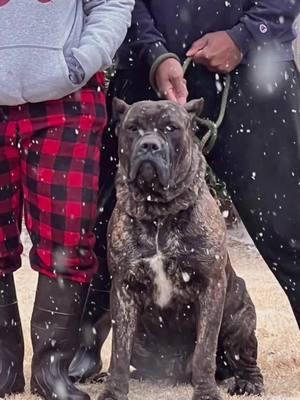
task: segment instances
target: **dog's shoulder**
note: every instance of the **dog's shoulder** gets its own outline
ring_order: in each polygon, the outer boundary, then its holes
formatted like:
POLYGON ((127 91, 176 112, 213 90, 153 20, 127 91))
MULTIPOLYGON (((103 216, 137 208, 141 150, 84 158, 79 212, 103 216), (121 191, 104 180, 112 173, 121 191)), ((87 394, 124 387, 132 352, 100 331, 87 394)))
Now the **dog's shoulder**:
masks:
POLYGON ((226 230, 225 220, 222 215, 219 207, 216 201, 213 197, 209 190, 208 186, 205 184, 203 187, 193 208, 191 223, 194 223, 196 226, 204 228, 208 235, 218 235, 223 237, 226 230))

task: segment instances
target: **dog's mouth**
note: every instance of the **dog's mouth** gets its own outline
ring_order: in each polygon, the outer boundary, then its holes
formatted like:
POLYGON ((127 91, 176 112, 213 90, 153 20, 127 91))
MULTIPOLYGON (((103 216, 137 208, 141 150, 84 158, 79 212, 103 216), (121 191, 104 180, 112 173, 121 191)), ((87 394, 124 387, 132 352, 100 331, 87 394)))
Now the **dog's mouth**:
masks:
POLYGON ((166 158, 160 157, 154 157, 150 155, 146 157, 132 157, 130 165, 129 182, 132 183, 137 183, 141 187, 150 187, 154 188, 158 184, 164 187, 168 187, 170 180, 170 171, 169 164, 166 158))

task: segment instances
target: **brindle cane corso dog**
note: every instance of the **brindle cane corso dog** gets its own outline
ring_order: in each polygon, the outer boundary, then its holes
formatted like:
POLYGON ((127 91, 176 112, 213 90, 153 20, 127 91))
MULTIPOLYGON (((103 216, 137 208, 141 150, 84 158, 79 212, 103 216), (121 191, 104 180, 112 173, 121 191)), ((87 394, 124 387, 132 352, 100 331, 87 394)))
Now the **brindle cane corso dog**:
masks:
POLYGON ((229 390, 231 394, 261 394, 263 387, 263 379, 257 364, 256 316, 254 307, 242 279, 236 276, 228 257, 226 241, 226 229, 223 218, 205 182, 206 163, 195 135, 195 117, 200 115, 203 105, 203 100, 190 101, 185 107, 166 101, 143 101, 130 106, 120 100, 115 99, 114 104, 115 115, 118 119, 119 153, 120 164, 117 179, 117 203, 109 226, 109 261, 112 278, 111 307, 113 330, 113 343, 110 371, 105 388, 99 399, 104 400, 127 400, 130 364, 136 368, 136 372, 140 377, 163 378, 179 381, 191 381, 194 387, 193 400, 220 400, 221 396, 216 383, 216 378, 232 377, 229 390))

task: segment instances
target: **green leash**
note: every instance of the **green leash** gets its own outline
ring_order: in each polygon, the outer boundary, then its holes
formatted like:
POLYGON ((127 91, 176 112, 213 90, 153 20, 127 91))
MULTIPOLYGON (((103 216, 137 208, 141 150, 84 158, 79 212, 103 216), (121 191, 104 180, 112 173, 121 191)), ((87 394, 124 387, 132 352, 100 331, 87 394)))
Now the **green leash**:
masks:
MULTIPOLYGON (((200 142, 201 147, 205 155, 209 154, 214 146, 217 139, 218 131, 219 128, 223 122, 225 116, 231 82, 231 78, 230 74, 227 74, 225 80, 225 86, 223 91, 222 96, 219 115, 217 121, 215 122, 208 119, 201 118, 197 118, 198 123, 204 126, 208 129, 206 134, 203 137, 200 142)), ((192 58, 187 58, 183 64, 183 70, 185 75, 189 67, 192 62, 192 58)))

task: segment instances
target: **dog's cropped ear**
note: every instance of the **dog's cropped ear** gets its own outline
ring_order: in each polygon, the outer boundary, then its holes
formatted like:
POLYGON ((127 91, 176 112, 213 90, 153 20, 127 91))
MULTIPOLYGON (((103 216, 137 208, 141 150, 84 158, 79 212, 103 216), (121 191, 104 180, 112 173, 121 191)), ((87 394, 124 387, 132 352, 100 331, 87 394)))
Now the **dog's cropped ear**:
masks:
POLYGON ((197 116, 197 117, 201 115, 204 107, 204 99, 202 98, 198 99, 197 99, 189 101, 185 106, 186 111, 193 116, 197 116))
POLYGON ((124 114, 125 114, 129 107, 129 105, 124 101, 115 97, 112 102, 112 117, 115 122, 119 122, 124 114))

